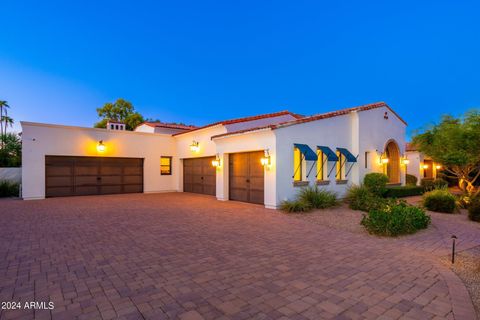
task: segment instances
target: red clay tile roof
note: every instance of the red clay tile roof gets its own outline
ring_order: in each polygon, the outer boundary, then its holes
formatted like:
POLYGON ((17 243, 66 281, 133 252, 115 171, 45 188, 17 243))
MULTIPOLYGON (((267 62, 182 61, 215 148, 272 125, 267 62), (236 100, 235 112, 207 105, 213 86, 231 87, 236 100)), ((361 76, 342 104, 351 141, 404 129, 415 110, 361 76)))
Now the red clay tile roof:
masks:
POLYGON ((216 135, 211 137, 211 139, 231 135, 239 134, 247 132, 256 131, 264 129, 269 129, 274 130, 283 127, 309 122, 348 114, 355 111, 358 112, 370 110, 378 108, 385 107, 389 109, 396 117, 406 125, 407 123, 390 107, 384 102, 378 102, 376 103, 368 104, 351 108, 344 109, 336 111, 320 114, 301 118, 294 120, 272 125, 258 127, 247 129, 216 135))
POLYGON ((144 122, 139 125, 139 126, 144 124, 149 126, 152 127, 158 127, 176 129, 191 130, 197 128, 196 126, 190 125, 184 125, 172 123, 154 122, 144 122))
POLYGON ((217 122, 203 126, 195 128, 195 129, 189 131, 177 133, 173 135, 179 135, 193 131, 202 129, 218 125, 226 125, 238 123, 251 121, 280 116, 285 115, 290 115, 298 119, 300 119, 304 117, 286 110, 278 112, 272 113, 253 116, 246 117, 227 120, 217 122))

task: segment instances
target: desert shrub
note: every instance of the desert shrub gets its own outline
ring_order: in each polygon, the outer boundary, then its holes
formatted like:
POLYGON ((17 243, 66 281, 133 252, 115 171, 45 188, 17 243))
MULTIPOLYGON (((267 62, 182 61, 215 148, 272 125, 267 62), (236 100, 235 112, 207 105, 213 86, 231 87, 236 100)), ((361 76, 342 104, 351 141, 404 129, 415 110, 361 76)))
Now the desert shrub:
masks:
POLYGON ((433 183, 434 188, 437 189, 448 188, 448 182, 445 180, 441 178, 438 178, 434 180, 433 183))
POLYGON ((379 196, 383 196, 383 195, 386 190, 386 185, 389 180, 389 179, 385 174, 379 173, 370 173, 365 175, 363 183, 366 188, 370 190, 373 194, 379 196))
POLYGON ((463 194, 457 196, 456 204, 458 208, 467 209, 469 209, 468 208, 472 201, 473 200, 471 195, 467 193, 463 193, 463 194))
POLYGON ((7 180, 3 180, 1 181, 0 182, 0 197, 15 197, 19 196, 19 184, 7 180))
POLYGON ((468 207, 468 215, 469 219, 473 221, 480 222, 480 196, 475 196, 477 197, 473 198, 468 207))
POLYGON ((298 195, 298 200, 308 203, 312 208, 321 209, 332 207, 337 205, 337 197, 335 193, 326 190, 320 189, 316 186, 312 187, 307 187, 301 189, 298 195))
POLYGON ((360 186, 352 185, 347 191, 345 199, 351 209, 355 210, 359 210, 367 212, 373 209, 380 208, 384 206, 387 200, 378 196, 371 192, 371 190, 364 186, 360 186))
POLYGON ((415 186, 417 185, 418 179, 416 176, 410 174, 406 174, 406 184, 410 186, 410 185, 415 186))
POLYGON ((385 197, 398 198, 411 196, 422 195, 424 192, 424 188, 420 186, 412 185, 408 185, 404 186, 397 186, 387 187, 384 195, 385 197))
POLYGON ((363 217, 361 223, 367 230, 369 233, 384 236, 395 236, 414 233, 418 230, 427 228, 431 220, 429 216, 425 214, 425 211, 417 207, 408 205, 404 202, 400 202, 394 205, 385 207, 384 209, 378 210, 373 210, 363 217))
POLYGON ((432 211, 448 213, 453 213, 456 207, 456 200, 455 196, 450 193, 447 189, 436 189, 423 194, 423 204, 425 208, 432 211))
POLYGON ((311 210, 311 205, 307 202, 296 199, 291 201, 287 200, 282 202, 280 206, 280 209, 287 212, 291 213, 300 212, 307 212, 311 210))

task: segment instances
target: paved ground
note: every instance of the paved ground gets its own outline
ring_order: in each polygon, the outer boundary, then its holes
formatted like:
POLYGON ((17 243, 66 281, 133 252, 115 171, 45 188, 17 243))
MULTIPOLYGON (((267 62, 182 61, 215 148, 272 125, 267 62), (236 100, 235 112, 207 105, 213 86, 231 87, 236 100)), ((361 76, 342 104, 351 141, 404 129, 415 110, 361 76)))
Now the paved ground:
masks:
MULTIPOLYGON (((475 319, 473 309, 465 287, 455 275, 433 258, 447 251, 446 231, 434 227, 420 234, 395 240, 381 239, 313 224, 255 205, 231 202, 219 202, 210 197, 187 194, 151 194, 47 199, 42 201, 0 201, 0 301, 52 301, 56 305, 54 310, 1 310, 0 318, 78 319, 167 319, 171 318, 190 319, 390 319, 475 319)), ((474 245, 477 240, 469 231, 463 232, 469 240, 459 244, 460 248, 474 245)), ((465 228, 455 227, 460 232, 465 228)))

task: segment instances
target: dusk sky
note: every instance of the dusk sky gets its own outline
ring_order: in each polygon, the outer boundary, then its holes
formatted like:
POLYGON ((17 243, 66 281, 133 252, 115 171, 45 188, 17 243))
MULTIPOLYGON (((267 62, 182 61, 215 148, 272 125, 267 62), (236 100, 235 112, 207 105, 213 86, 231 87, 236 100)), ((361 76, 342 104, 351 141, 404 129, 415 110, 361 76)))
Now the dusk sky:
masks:
POLYGON ((98 120, 95 109, 120 97, 131 101, 140 113, 148 117, 200 125, 224 119, 285 110, 307 115, 384 100, 409 123, 408 132, 436 120, 444 113, 458 114, 480 106, 480 25, 479 21, 480 1, 407 1, 128 1, 2 1, 0 5, 0 100, 7 100, 12 108, 10 114, 15 120, 90 126, 98 120))

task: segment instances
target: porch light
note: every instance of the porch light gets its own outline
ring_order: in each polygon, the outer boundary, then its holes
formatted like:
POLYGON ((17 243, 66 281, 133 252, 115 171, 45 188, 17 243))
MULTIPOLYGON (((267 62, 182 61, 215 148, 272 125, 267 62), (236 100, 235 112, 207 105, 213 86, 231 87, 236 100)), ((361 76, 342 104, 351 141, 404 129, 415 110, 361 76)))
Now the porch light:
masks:
POLYGON ((221 166, 221 161, 219 155, 220 154, 217 154, 215 159, 213 160, 212 160, 211 164, 212 162, 212 166, 217 168, 221 166))
POLYGON ((429 167, 429 165, 428 164, 424 164, 422 167, 424 168, 422 169, 428 169, 429 167))
POLYGON ((436 169, 438 170, 442 168, 442 166, 440 165, 436 165, 436 169))
POLYGON ((96 146, 98 152, 103 153, 105 151, 106 147, 103 142, 103 140, 99 140, 101 141, 98 141, 97 146, 97 148, 96 146))
POLYGON ((388 164, 389 160, 388 158, 382 158, 381 161, 382 164, 388 164))
POLYGON ((199 142, 194 140, 193 140, 191 145, 190 146, 190 150, 193 152, 198 152, 199 150, 199 142))
POLYGON ((269 151, 267 148, 264 152, 264 157, 261 158, 260 161, 263 166, 269 166, 270 164, 270 158, 269 151))
POLYGON ((402 161, 402 162, 404 165, 408 165, 410 161, 408 160, 410 159, 404 158, 402 161))

